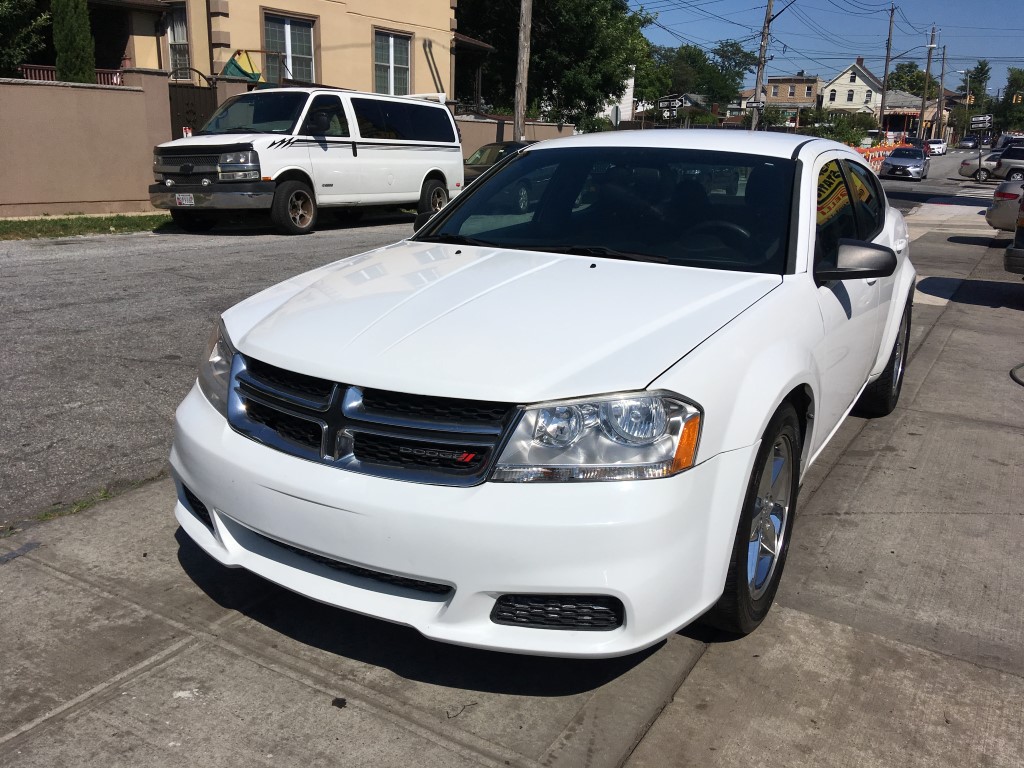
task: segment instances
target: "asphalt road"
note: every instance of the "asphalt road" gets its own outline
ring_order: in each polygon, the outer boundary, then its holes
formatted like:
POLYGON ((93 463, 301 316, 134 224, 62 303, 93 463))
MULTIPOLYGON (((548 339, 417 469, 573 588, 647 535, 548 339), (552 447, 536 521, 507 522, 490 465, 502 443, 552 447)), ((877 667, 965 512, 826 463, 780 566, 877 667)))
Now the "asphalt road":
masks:
POLYGON ((986 205, 991 201, 993 192, 998 182, 994 180, 982 184, 968 177, 959 176, 958 170, 962 160, 977 157, 977 151, 951 149, 946 155, 932 157, 928 178, 920 182, 896 179, 884 179, 882 183, 891 204, 906 213, 926 202, 957 202, 964 205, 986 205))
POLYGON ((0 531, 33 518, 158 476, 164 471, 171 441, 173 412, 194 381, 196 367, 218 314, 247 296, 300 272, 401 239, 412 232, 412 216, 381 216, 348 228, 327 226, 307 237, 279 237, 268 229, 239 227, 193 235, 175 231, 0 243, 0 282, 5 288, 0 319, 0 392, 0 489, 0 531))

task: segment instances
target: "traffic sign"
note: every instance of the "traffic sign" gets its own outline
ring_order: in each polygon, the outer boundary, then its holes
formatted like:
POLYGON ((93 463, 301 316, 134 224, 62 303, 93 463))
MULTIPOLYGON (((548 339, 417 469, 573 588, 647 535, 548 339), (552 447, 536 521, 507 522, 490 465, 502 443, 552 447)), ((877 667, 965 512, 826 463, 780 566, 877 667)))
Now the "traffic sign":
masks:
POLYGON ((987 128, 992 126, 993 122, 993 114, 985 114, 983 115, 975 115, 970 117, 970 128, 987 128))
POLYGON ((764 101, 748 101, 746 106, 749 108, 762 109, 766 106, 764 101))

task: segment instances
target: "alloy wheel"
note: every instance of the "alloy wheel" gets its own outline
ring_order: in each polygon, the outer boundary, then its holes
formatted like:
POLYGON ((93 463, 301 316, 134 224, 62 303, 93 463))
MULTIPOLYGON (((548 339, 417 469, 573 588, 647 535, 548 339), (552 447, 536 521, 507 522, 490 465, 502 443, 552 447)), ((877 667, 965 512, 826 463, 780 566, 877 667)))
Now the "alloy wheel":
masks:
POLYGON ((787 435, 779 435, 767 455, 754 505, 747 551, 747 585, 752 599, 757 600, 767 592, 772 582, 784 545, 788 519, 793 493, 792 470, 793 454, 792 445, 787 435))

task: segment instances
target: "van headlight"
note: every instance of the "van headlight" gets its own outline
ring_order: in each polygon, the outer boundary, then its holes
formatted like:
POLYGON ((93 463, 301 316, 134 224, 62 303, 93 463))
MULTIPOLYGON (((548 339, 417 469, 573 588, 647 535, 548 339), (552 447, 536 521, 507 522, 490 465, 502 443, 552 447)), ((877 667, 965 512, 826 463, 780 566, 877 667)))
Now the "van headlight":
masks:
POLYGON ((692 467, 695 462, 702 415, 700 408, 675 394, 646 391, 540 404, 525 409, 491 476, 491 480, 502 482, 638 480, 667 477, 692 467))
POLYGON ((258 153, 253 150, 226 152, 218 157, 218 180, 225 181, 260 180, 260 173, 258 153))
POLYGON ((212 332, 207 344, 206 352, 200 364, 197 378, 201 390, 211 404, 226 418, 229 388, 232 364, 235 352, 222 321, 219 321, 212 332))

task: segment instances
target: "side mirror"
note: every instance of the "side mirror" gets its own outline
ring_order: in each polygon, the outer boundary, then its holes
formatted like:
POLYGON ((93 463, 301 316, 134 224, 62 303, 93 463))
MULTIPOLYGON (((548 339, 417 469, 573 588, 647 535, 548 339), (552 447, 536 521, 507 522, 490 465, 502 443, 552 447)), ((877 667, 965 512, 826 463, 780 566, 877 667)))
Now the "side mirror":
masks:
POLYGON ((895 271, 897 264, 896 254, 891 248, 859 240, 840 239, 836 266, 825 264, 815 267, 814 276, 818 284, 830 281, 886 277, 891 276, 895 271))
POLYGON ((418 213, 414 221, 414 232, 419 231, 430 219, 434 214, 434 212, 422 212, 418 213))

